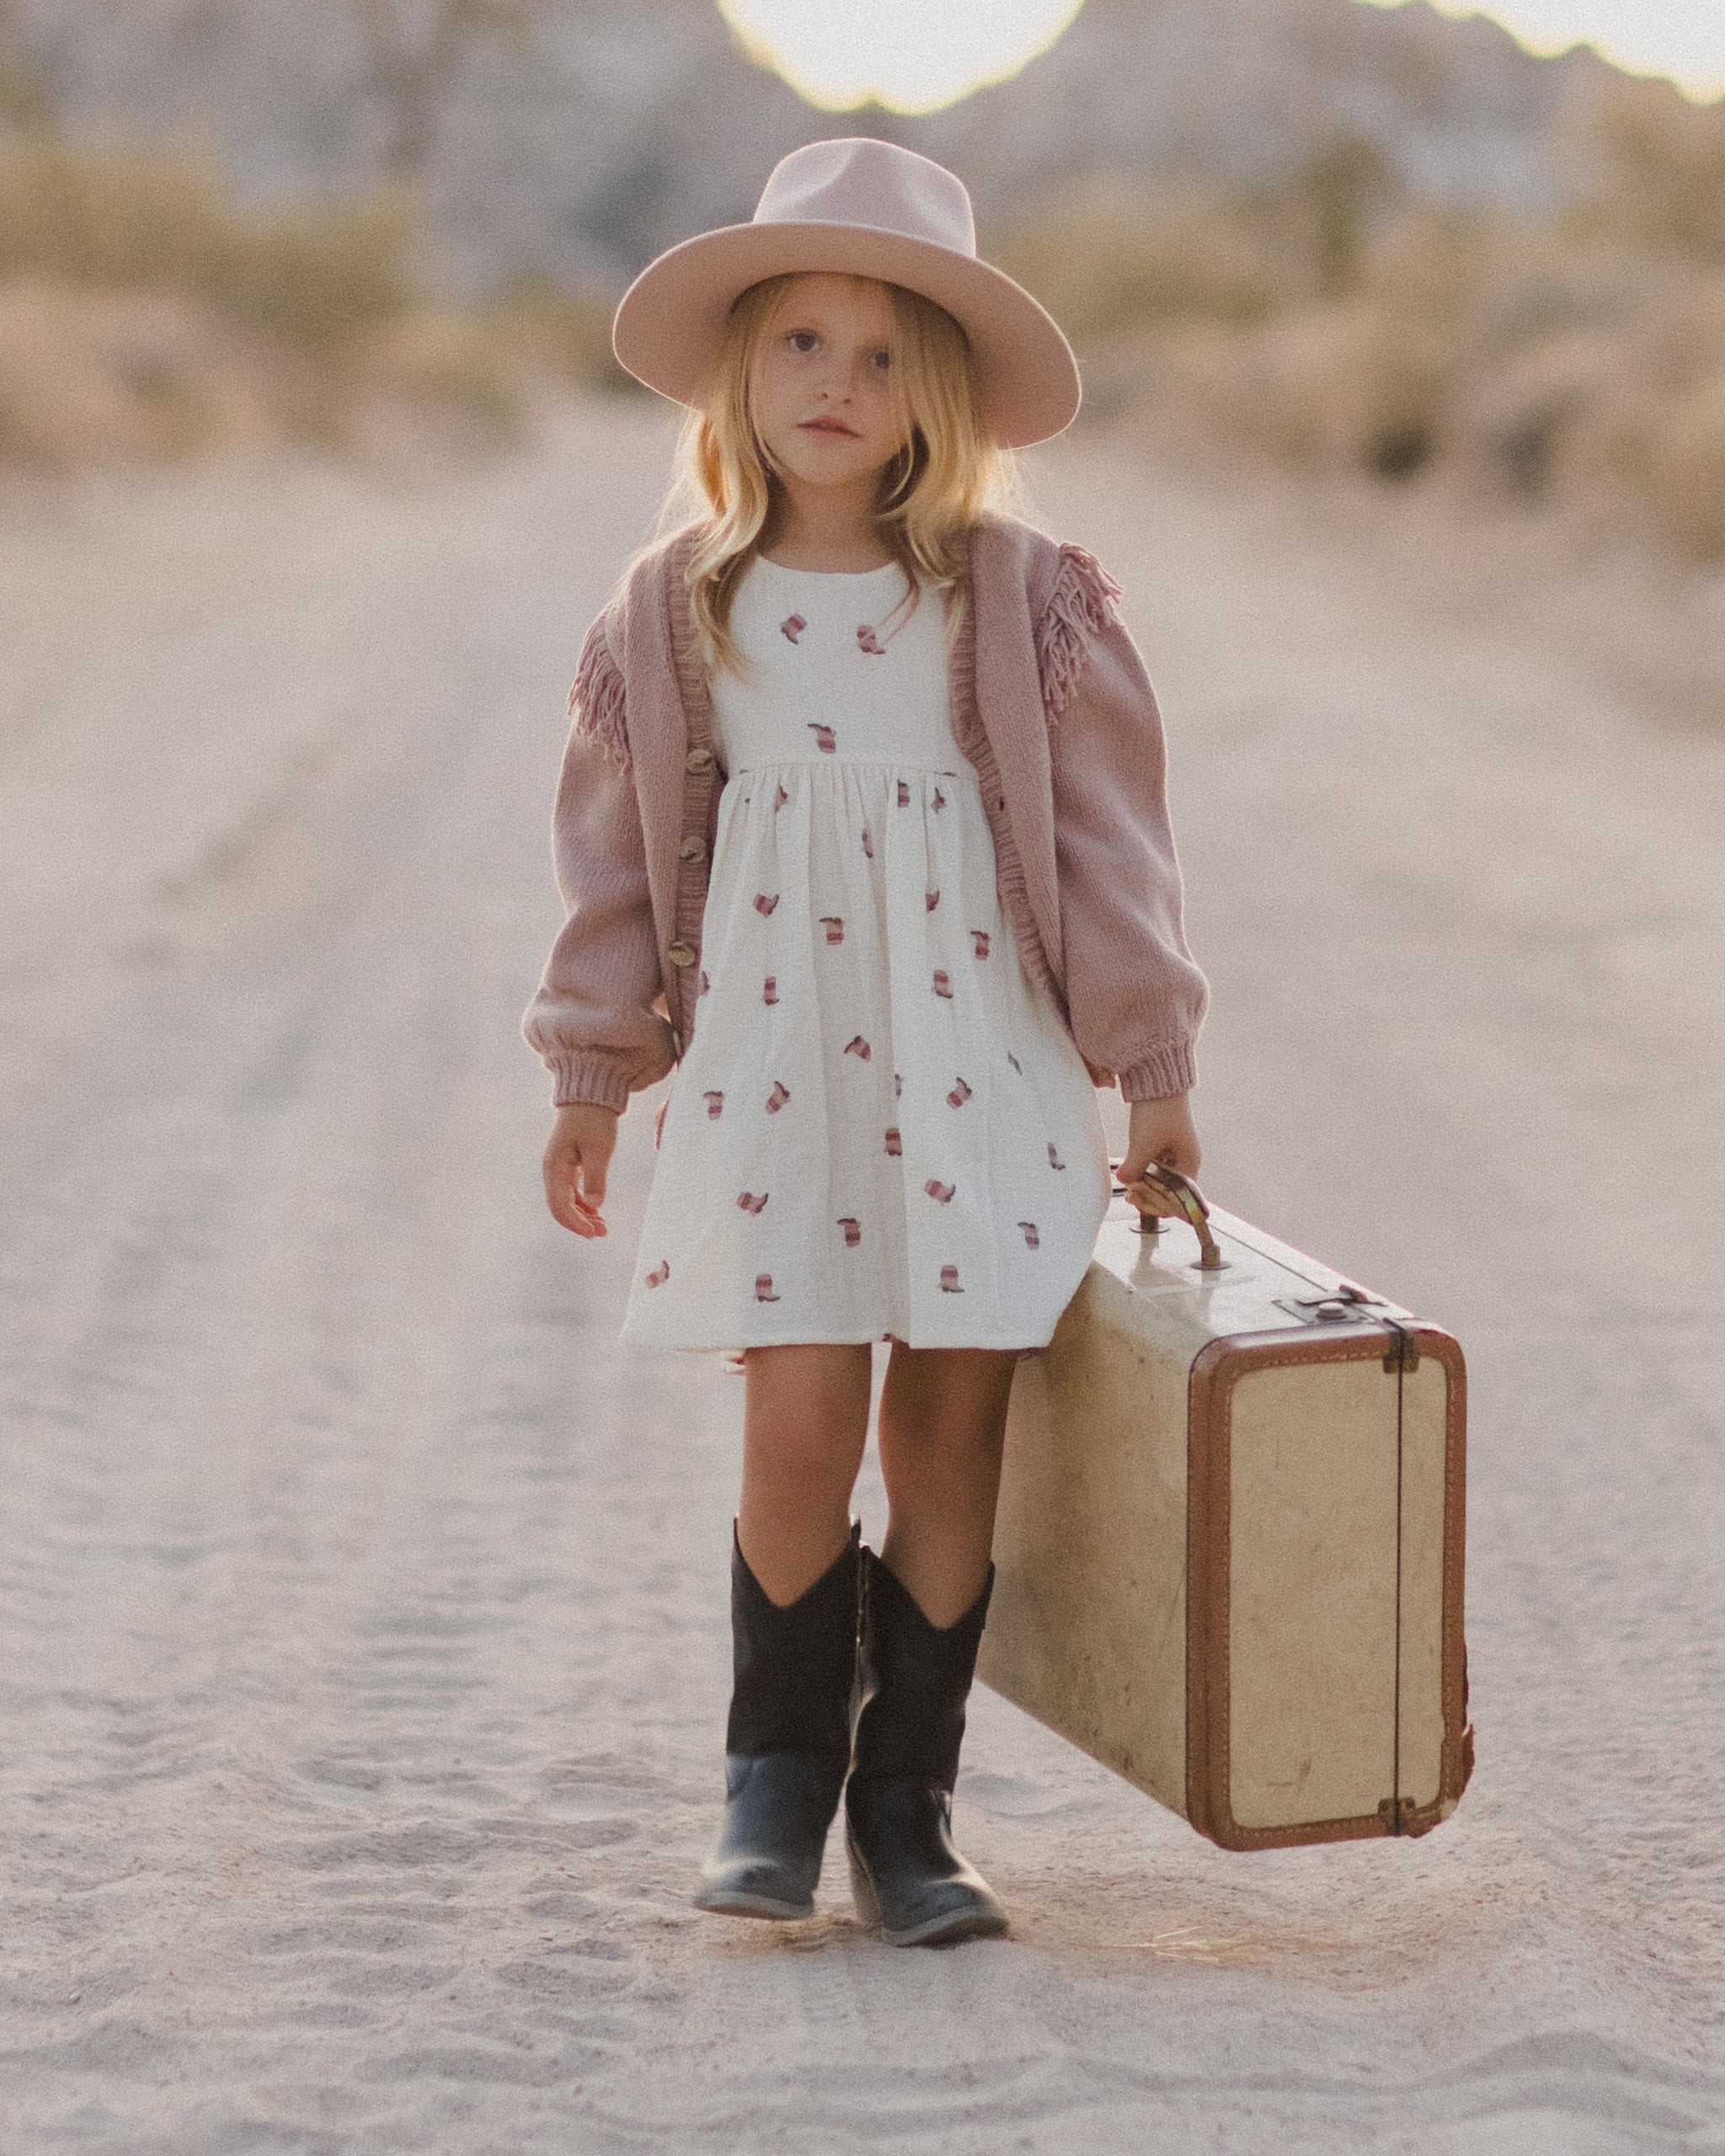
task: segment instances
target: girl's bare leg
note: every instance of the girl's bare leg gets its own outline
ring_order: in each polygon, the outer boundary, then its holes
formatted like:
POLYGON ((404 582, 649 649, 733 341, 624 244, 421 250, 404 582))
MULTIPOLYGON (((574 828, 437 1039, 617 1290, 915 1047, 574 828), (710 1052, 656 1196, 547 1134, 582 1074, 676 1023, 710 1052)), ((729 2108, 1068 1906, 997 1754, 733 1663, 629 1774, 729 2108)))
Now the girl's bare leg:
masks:
POLYGON ((1012 1352, 978 1349, 912 1349, 895 1342, 884 1385, 879 1427, 879 1454, 889 1502, 889 1526, 880 1555, 936 1627, 951 1626, 972 1607, 985 1582, 991 1550, 1007 1412, 1016 1357, 1012 1352))
POLYGON ((737 1534, 745 1561, 768 1597, 782 1608, 795 1601, 836 1560, 848 1540, 851 1498, 866 1441, 871 1385, 871 1348, 864 1344, 792 1344, 747 1349, 743 1481, 737 1534))

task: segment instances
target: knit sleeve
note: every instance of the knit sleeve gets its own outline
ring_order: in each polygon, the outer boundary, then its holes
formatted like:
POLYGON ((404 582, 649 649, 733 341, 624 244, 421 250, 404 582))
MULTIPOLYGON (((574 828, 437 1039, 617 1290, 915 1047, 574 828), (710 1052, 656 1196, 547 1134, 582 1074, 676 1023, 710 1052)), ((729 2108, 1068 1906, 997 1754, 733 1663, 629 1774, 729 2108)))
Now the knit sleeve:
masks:
POLYGON ((1195 1042, 1209 1002, 1209 989, 1184 941, 1182 878, 1167 806, 1165 741, 1157 702, 1137 647, 1113 606, 1115 587, 1081 568, 1053 638, 1060 695, 1049 730, 1065 980, 1072 1034, 1092 1066, 1116 1075, 1127 1101, 1178 1094, 1196 1083, 1195 1042))
POLYGON ((628 739, 625 684, 600 616, 584 643, 570 702, 572 721, 556 792, 552 825, 553 867, 567 915, 523 1019, 521 1033, 553 1074, 555 1105, 589 1101, 621 1112, 631 1094, 663 1078, 674 1061, 674 1042, 664 1002, 641 825, 628 739))

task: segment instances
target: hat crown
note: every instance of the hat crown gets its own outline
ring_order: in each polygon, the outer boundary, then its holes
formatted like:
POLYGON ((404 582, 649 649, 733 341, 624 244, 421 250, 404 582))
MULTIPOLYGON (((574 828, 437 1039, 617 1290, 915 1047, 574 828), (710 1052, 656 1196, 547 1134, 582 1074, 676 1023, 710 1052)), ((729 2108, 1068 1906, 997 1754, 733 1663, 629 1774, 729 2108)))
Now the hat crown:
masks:
POLYGON ((961 179, 938 164, 899 146, 871 137, 834 138, 806 145, 782 159, 769 176, 754 213, 754 224, 826 223, 875 228, 935 245, 975 259, 977 248, 971 200, 961 179))

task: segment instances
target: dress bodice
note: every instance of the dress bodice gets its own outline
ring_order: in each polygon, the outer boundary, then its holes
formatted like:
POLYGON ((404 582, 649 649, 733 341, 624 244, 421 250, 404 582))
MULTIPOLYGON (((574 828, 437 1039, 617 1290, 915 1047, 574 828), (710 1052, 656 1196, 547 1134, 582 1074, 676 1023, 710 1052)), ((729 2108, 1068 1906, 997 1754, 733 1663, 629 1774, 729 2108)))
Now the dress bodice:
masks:
POLYGON ((740 583, 732 604, 731 632, 749 667, 747 680, 719 669, 711 680, 714 739, 729 772, 780 762, 873 762, 954 771, 962 760, 950 728, 944 611, 937 594, 923 589, 912 606, 905 574, 895 563, 862 574, 793 570, 757 557, 740 583))

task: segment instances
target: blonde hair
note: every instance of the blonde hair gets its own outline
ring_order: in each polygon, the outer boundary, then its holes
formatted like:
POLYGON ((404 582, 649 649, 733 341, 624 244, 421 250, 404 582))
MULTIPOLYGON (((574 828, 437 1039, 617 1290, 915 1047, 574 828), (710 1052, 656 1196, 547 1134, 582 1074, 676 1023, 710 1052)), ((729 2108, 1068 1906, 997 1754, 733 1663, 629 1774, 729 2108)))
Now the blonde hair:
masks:
MULTIPOLYGON (((968 594, 969 531, 980 513, 1006 499, 1012 475, 1008 454, 995 442, 983 419, 965 334, 948 312, 918 293, 887 282, 895 325, 892 380, 905 445, 883 468, 876 507, 879 538, 905 574, 912 606, 921 585, 936 590, 946 607, 949 635, 968 594)), ((783 490, 755 424, 751 393, 756 363, 801 272, 767 278, 745 290, 732 307, 725 344, 707 401, 688 415, 679 446, 680 483, 705 504, 708 517, 686 568, 692 615, 711 664, 742 675, 745 666, 729 628, 732 602, 742 576, 770 535, 783 503, 783 490)))

